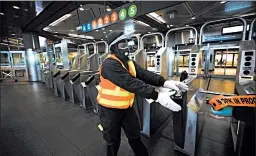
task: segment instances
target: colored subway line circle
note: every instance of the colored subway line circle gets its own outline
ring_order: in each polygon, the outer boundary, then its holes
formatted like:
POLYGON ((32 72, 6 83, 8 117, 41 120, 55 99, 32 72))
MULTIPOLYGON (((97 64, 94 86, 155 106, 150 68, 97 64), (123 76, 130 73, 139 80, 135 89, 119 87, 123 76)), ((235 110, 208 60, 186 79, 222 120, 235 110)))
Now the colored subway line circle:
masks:
POLYGON ((130 6, 128 10, 128 14, 130 17, 134 17, 137 13, 137 6, 133 4, 133 5, 130 6))
POLYGON ((126 18, 127 14, 126 8, 125 10, 124 8, 120 10, 119 14, 119 18, 120 20, 124 20, 126 18))

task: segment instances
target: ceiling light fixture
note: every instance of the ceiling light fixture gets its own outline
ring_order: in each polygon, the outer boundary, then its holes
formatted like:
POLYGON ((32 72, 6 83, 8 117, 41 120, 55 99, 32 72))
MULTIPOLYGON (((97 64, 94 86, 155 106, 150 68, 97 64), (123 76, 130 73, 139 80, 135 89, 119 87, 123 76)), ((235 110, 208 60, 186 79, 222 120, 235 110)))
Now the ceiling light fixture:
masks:
POLYGON ((240 15, 237 17, 243 17, 252 16, 256 15, 256 13, 249 13, 247 14, 240 15))
POLYGON ((85 36, 85 38, 90 39, 94 39, 94 37, 90 36, 85 36))
POLYGON ((72 37, 75 37, 89 39, 95 39, 91 36, 80 35, 69 33, 68 35, 72 37))
POLYGON ((56 32, 54 33, 59 33, 57 32, 56 32))
POLYGON ((223 4, 227 2, 226 1, 222 1, 219 3, 223 4))
POLYGON ((0 12, 0 15, 4 15, 4 13, 0 12))
POLYGON ((17 6, 13 6, 14 9, 21 9, 17 6))
POLYGON ((50 24, 50 26, 56 26, 56 25, 70 17, 72 14, 67 14, 63 16, 50 24))
POLYGON ((150 25, 141 21, 137 20, 135 20, 135 22, 141 25, 147 26, 150 27, 150 25))
POLYGON ((11 33, 11 35, 15 36, 14 32, 12 35, 11 33))
POLYGON ((80 11, 84 11, 84 8, 80 7, 79 9, 80 11))
POLYGON ((108 5, 106 10, 109 12, 112 10, 108 5))
POLYGON ((195 16, 194 16, 190 18, 193 20, 195 20, 195 16))
POLYGON ((5 43, 0 43, 0 44, 5 45, 9 45, 5 43))
POLYGON ((161 23, 166 23, 166 22, 161 16, 154 12, 150 13, 145 15, 147 15, 147 16, 156 21, 158 21, 156 22, 163 24, 161 23))
POLYGON ((99 30, 96 30, 97 33, 99 30))
POLYGON ((46 31, 50 29, 49 27, 42 28, 44 29, 42 30, 46 31))

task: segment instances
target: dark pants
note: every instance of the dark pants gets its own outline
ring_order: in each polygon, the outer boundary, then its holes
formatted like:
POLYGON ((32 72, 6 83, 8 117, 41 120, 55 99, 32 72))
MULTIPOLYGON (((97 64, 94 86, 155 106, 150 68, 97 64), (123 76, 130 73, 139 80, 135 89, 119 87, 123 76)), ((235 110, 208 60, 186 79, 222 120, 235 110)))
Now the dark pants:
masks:
POLYGON ((103 127, 103 137, 104 139, 107 143, 107 156, 117 156, 117 155, 121 140, 121 127, 122 127, 128 139, 129 143, 135 154, 135 156, 147 156, 149 155, 147 151, 147 149, 141 140, 140 132, 140 128, 137 116, 135 111, 133 108, 123 109, 117 109, 107 108, 100 105, 99 106, 99 112, 101 123, 103 127))

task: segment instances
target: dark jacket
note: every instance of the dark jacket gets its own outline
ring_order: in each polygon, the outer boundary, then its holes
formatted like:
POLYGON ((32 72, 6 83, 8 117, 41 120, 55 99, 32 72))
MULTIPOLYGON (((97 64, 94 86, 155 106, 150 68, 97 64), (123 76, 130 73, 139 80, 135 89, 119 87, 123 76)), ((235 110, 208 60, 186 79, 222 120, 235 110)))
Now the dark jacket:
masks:
MULTIPOLYGON (((118 61, 111 58, 108 58, 103 62, 102 67, 102 74, 103 78, 110 80, 111 82, 124 89, 135 94, 140 96, 144 98, 150 98, 156 100, 158 96, 158 92, 156 91, 155 90, 153 86, 163 86, 165 81, 165 79, 161 76, 152 72, 148 71, 144 69, 136 63, 134 62, 135 67, 136 71, 136 77, 134 77, 125 69, 122 66, 118 61)), ((127 61, 129 59, 114 48, 110 50, 112 51, 112 53, 116 55, 123 63, 127 69, 129 69, 127 61)))

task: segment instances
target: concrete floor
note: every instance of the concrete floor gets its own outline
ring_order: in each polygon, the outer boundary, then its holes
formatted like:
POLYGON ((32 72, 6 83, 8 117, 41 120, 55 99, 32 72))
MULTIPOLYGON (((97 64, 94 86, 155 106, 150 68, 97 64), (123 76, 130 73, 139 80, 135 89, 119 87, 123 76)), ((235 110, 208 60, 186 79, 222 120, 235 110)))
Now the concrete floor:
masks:
MULTIPOLYGON (((16 83, 1 83, 1 122, 0 155, 7 156, 95 156, 104 156, 104 141, 101 133, 97 127, 99 121, 97 116, 91 111, 87 112, 77 105, 73 104, 55 96, 41 83, 25 83, 20 82, 16 83)), ((210 116, 209 110, 209 106, 205 105, 206 109, 205 114, 205 120, 201 134, 198 136, 199 142, 197 148, 196 155, 201 156, 225 156, 232 155, 232 143, 229 131, 229 118, 220 119, 216 119, 210 116)), ((173 134, 172 129, 173 128, 171 116, 166 122, 166 126, 157 137, 153 137, 149 139, 143 137, 143 141, 147 144, 151 156, 177 156, 181 154, 174 152, 173 134), (171 140, 161 135, 170 136, 171 140)), ((234 82, 230 80, 213 79, 210 85, 209 90, 233 93, 234 82)), ((122 135, 122 141, 118 156, 132 156, 133 154, 125 136, 126 135, 122 135)), ((193 89, 197 89, 200 87, 206 88, 208 80, 198 79, 193 86, 193 89)))

